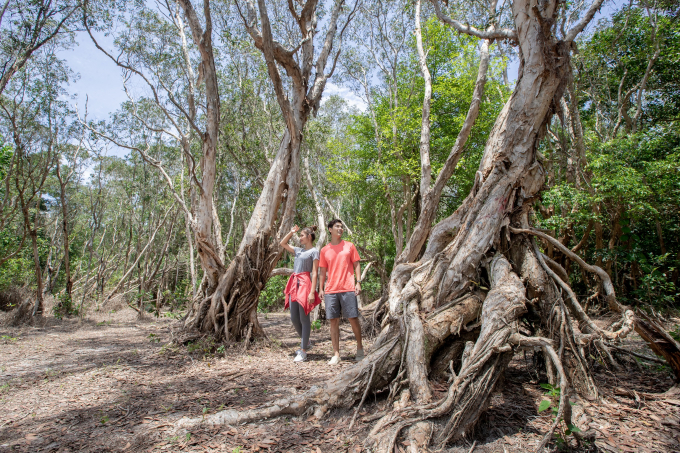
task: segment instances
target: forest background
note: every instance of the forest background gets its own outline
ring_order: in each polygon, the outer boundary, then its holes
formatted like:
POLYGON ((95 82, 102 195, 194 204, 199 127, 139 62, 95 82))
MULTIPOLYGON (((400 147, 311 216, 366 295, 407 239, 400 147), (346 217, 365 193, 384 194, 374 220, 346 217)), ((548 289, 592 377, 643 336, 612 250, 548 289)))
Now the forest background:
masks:
MULTIPOLYGON (((180 198, 195 212, 196 177, 187 161, 201 161, 200 125, 193 131, 181 114, 188 90, 204 90, 197 48, 186 35, 177 3, 124 2, 98 5, 96 33, 110 48, 100 49, 119 63, 127 100, 106 119, 88 120, 86 100, 72 96, 76 75, 63 58, 65 49, 76 49, 76 40, 90 39, 83 25, 82 5, 71 2, 8 2, 1 27, 3 69, 0 123, 3 145, 0 155, 0 299, 7 310, 30 292, 39 312, 45 298, 54 297, 50 307, 56 316, 82 315, 101 308, 115 293, 138 311, 182 317, 204 278, 189 217, 177 204, 180 198)), ((625 304, 663 310, 674 308, 680 299, 680 179, 679 80, 680 38, 676 3, 630 3, 616 7, 580 38, 572 62, 573 78, 540 146, 541 159, 548 176, 534 215, 536 225, 584 258, 605 268, 625 304)), ((369 268, 364 285, 366 304, 385 293, 394 264, 417 221, 420 209, 420 137, 424 85, 414 33, 414 6, 408 2, 363 2, 348 27, 332 82, 361 103, 328 94, 304 129, 302 145, 302 182, 293 223, 310 226, 337 217, 343 220, 369 268)), ((261 52, 255 47, 233 5, 217 3, 214 40, 220 111, 211 238, 224 264, 236 255, 286 125, 261 52)), ((479 58, 479 42, 442 24, 424 5, 423 38, 432 84, 430 160, 434 176, 441 169, 463 124, 473 92, 479 58)), ((491 62, 480 112, 456 169, 442 193, 435 220, 451 215, 470 191, 490 128, 513 88, 514 47, 500 41, 491 45, 491 62)), ((574 288, 590 310, 605 309, 595 281, 546 243, 546 253, 565 267, 574 288)), ((270 278, 259 296, 259 311, 281 308, 285 274, 270 278)), ((292 267, 290 257, 284 255, 276 268, 292 267)), ((287 24, 280 13, 277 26, 285 37, 287 24)), ((198 112, 196 122, 205 122, 205 113, 198 112)))

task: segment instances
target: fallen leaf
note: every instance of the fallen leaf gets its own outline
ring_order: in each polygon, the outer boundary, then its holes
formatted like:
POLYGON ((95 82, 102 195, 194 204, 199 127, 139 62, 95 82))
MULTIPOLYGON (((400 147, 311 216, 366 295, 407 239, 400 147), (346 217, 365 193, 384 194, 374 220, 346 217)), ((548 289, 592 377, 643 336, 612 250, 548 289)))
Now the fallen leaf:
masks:
POLYGON ((128 442, 123 449, 124 450, 126 450, 131 447, 131 443, 129 442, 128 442))

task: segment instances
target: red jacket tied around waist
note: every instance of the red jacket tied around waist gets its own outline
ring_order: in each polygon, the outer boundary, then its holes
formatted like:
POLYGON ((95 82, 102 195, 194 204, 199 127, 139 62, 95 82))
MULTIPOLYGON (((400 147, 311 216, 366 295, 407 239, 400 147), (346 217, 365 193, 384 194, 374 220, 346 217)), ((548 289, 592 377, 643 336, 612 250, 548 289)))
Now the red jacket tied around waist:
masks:
POLYGON ((309 304, 308 297, 312 288, 311 276, 310 272, 292 273, 288 281, 284 292, 286 296, 285 301, 285 309, 289 308, 289 302, 294 301, 300 304, 303 308, 307 316, 316 306, 320 304, 321 300, 317 292, 314 292, 314 300, 313 304, 309 304))

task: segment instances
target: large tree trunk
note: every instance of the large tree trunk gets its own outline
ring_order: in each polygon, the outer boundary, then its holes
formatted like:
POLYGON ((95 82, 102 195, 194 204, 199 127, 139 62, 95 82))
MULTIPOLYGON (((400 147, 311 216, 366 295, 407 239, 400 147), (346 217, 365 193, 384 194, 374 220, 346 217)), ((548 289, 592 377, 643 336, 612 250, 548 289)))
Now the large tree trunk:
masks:
MULTIPOLYGON (((210 282, 204 284, 185 324, 205 332, 211 332, 219 338, 230 340, 238 340, 249 335, 261 335, 262 331, 257 321, 256 312, 260 293, 280 257, 281 249, 277 242, 271 240, 276 233, 277 212, 283 211, 280 230, 290 229, 293 218, 293 211, 299 188, 300 180, 299 167, 300 133, 295 134, 296 138, 292 141, 287 130, 283 138, 237 253, 227 268, 220 270, 215 286, 210 282)), ((199 255, 207 250, 199 248, 199 255)))

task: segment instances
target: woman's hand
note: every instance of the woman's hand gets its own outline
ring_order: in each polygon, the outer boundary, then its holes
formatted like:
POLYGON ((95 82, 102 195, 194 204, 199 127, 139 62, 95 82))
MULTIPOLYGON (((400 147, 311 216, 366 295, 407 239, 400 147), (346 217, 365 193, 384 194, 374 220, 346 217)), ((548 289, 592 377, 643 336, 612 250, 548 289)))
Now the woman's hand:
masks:
POLYGON ((295 254, 295 252, 294 248, 289 245, 288 242, 290 240, 294 233, 296 233, 299 229, 299 228, 296 224, 287 235, 281 240, 280 244, 284 249, 293 254, 295 254))
POLYGON ((308 303, 313 304, 315 300, 314 293, 315 292, 311 291, 310 292, 308 296, 308 303))

